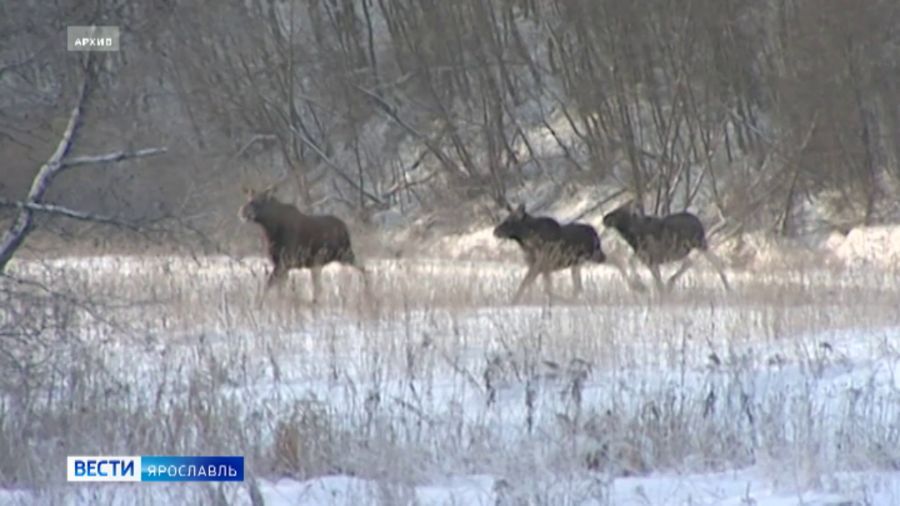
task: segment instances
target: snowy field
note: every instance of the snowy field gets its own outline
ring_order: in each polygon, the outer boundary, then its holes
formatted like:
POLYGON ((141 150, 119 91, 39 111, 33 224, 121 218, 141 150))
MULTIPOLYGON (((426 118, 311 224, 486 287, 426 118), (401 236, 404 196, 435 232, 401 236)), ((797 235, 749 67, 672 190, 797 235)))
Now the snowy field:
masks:
MULTIPOLYGON (((327 268, 325 300, 312 308, 307 273, 294 272, 286 291, 258 298, 266 267, 260 259, 109 257, 16 263, 13 274, 93 296, 98 306, 76 313, 66 328, 85 345, 55 356, 51 374, 30 387, 27 403, 5 399, 5 455, 17 455, 21 463, 0 494, 0 504, 223 504, 246 505, 352 504, 844 505, 900 505, 900 277, 891 269, 863 264, 782 269, 728 270, 734 291, 724 292, 714 273, 699 262, 668 298, 628 291, 615 271, 602 265, 583 269, 586 293, 576 299, 546 300, 540 280, 520 306, 507 302, 525 269, 514 261, 369 260, 370 294, 352 269, 327 268), (248 480, 241 484, 66 484, 65 455, 244 454, 248 480), (28 411, 25 435, 13 437, 17 408, 28 411)), ((563 296, 571 292, 568 273, 558 273, 554 289, 563 296)))

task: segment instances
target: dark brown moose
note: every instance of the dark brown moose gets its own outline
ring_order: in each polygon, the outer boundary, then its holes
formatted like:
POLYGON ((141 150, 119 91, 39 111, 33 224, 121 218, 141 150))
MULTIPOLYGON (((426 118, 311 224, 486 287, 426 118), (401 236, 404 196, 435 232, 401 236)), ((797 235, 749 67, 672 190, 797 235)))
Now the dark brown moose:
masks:
POLYGON ((278 201, 274 196, 274 187, 258 192, 244 188, 248 201, 240 207, 238 215, 242 221, 254 222, 263 227, 268 255, 273 267, 266 284, 266 291, 276 284, 280 284, 285 280, 290 269, 309 269, 313 286, 313 303, 318 302, 321 291, 321 269, 332 261, 355 267, 362 275, 367 285, 365 270, 357 264, 347 226, 341 219, 331 215, 314 215, 304 214, 295 207, 278 201))
POLYGON ((614 228, 629 245, 638 259, 651 271, 659 290, 670 291, 678 278, 686 272, 692 264, 688 254, 697 249, 716 269, 725 288, 731 290, 724 273, 722 262, 708 248, 704 226, 696 216, 688 212, 679 212, 659 217, 640 214, 633 210, 631 201, 604 215, 603 222, 605 227, 614 228), (682 266, 668 281, 664 286, 659 269, 660 265, 684 259, 682 266))
POLYGON ((606 261, 606 256, 602 250, 599 236, 593 226, 582 223, 573 223, 562 225, 553 218, 532 216, 526 212, 524 204, 520 204, 515 210, 510 209, 508 217, 493 230, 494 237, 515 240, 524 252, 528 270, 513 298, 513 303, 517 302, 539 274, 543 276, 547 295, 552 298, 552 272, 570 268, 575 295, 580 293, 582 289, 580 266, 587 261, 602 263, 606 261))

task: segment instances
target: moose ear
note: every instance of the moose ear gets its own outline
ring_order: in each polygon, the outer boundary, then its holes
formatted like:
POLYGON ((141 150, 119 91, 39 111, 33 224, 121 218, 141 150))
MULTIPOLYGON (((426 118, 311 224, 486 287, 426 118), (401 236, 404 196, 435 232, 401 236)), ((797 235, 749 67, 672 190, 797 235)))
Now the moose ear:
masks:
POLYGON ((272 197, 276 190, 276 184, 274 183, 265 188, 258 193, 261 195, 263 195, 267 197, 272 197))
POLYGON ((518 220, 524 219, 527 214, 525 214, 525 205, 524 203, 517 205, 515 211, 512 212, 512 216, 513 216, 518 220))

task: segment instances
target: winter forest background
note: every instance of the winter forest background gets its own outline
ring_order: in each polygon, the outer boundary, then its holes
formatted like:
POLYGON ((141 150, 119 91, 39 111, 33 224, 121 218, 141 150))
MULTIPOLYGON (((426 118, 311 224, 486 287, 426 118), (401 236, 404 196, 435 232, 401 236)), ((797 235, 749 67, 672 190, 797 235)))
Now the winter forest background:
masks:
POLYGON ((214 7, 193 2, 10 2, 3 7, 0 53, 0 156, 3 162, 0 197, 21 200, 38 168, 58 142, 82 78, 83 54, 68 52, 59 39, 70 24, 119 25, 122 51, 92 55, 85 117, 73 150, 78 154, 162 145, 168 154, 115 167, 72 170, 55 184, 47 200, 129 220, 176 219, 182 230, 201 232, 223 247, 236 236, 233 216, 242 185, 288 184, 284 196, 315 210, 337 212, 361 224, 396 225, 430 216, 423 225, 462 226, 479 219, 491 219, 496 202, 534 193, 534 186, 551 184, 549 200, 587 186, 629 191, 652 213, 691 208, 741 227, 788 235, 889 222, 897 217, 897 179, 900 174, 900 6, 890 1, 584 1, 221 1, 214 7))

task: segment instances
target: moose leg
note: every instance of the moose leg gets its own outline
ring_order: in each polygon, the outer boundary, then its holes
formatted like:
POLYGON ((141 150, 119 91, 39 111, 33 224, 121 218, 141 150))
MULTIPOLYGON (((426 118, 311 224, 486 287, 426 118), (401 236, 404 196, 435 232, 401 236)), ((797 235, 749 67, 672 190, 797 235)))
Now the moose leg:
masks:
POLYGON ((716 269, 719 276, 726 290, 730 291, 731 288, 724 273, 724 266, 722 261, 715 254, 708 250, 702 250, 702 253, 705 259, 716 269))
POLYGON ((269 293, 273 287, 279 288, 283 286, 285 280, 288 278, 287 273, 288 271, 281 262, 276 261, 273 266, 272 270, 269 274, 265 283, 261 288, 257 297, 257 308, 261 310, 269 293))
POLYGON ((677 272, 672 275, 669 279, 666 284, 666 290, 670 292, 673 288, 675 283, 693 264, 691 258, 686 258, 677 272))
POLYGON ((548 299, 553 300, 553 288, 552 273, 549 271, 543 271, 542 276, 544 281, 546 296, 547 294, 548 299))
POLYGON ((631 264, 633 272, 635 273, 634 278, 630 277, 626 268, 620 258, 608 256, 606 262, 614 267, 620 274, 625 281, 629 288, 635 291, 643 292, 647 290, 637 275, 637 271, 633 269, 633 258, 629 259, 629 264, 631 264))
POLYGON ((321 291, 321 281, 322 267, 320 266, 310 267, 310 272, 312 284, 312 304, 318 304, 319 298, 321 291))
POLYGON ((657 288, 660 294, 664 292, 665 288, 659 269, 659 265, 648 265, 648 268, 651 272, 656 283, 657 288))
POLYGON ((639 291, 645 292, 646 288, 640 280, 639 271, 639 266, 644 265, 637 255, 629 256, 628 265, 634 276, 633 277, 631 282, 631 286, 639 291))
POLYGON ((364 279, 367 279, 367 270, 362 266, 355 262, 349 264, 352 268, 356 270, 364 279))
POLYGON ((368 273, 366 269, 362 266, 354 262, 351 265, 360 275, 362 279, 363 283, 364 290, 367 295, 371 295, 368 273))
POLYGON ((532 284, 539 273, 535 267, 531 266, 520 284, 513 298, 512 302, 517 303, 527 288, 532 284))
POLYGON ((574 295, 577 296, 582 292, 583 288, 580 273, 580 266, 576 265, 571 268, 571 273, 573 288, 574 295))
POLYGON ((359 262, 350 249, 343 256, 343 258, 339 260, 343 265, 351 267, 358 272, 362 279, 364 292, 368 298, 371 298, 371 293, 367 271, 359 262))
POLYGON ((277 285, 281 286, 287 278, 287 270, 280 261, 273 266, 273 270, 268 277, 266 285, 266 291, 277 285))
POLYGON ((644 265, 637 255, 633 255, 628 257, 628 267, 636 276, 640 265, 644 265))

